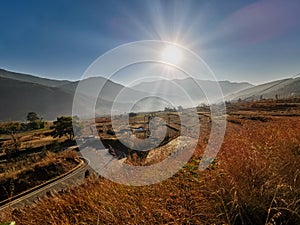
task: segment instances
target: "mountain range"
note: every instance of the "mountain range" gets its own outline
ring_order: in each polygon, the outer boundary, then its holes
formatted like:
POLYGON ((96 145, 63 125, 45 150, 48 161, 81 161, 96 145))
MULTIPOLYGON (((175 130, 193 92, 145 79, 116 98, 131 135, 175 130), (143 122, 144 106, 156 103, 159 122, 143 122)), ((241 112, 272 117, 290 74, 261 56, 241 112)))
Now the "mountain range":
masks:
POLYGON ((283 98, 287 98, 295 96, 300 96, 300 77, 295 77, 297 78, 292 78, 279 80, 270 82, 245 89, 231 95, 227 96, 227 100, 239 100, 237 99, 246 100, 257 100, 262 98, 267 99, 283 98))
MULTIPOLYGON (((82 111, 80 115, 86 112, 89 116, 91 114, 87 111, 93 107, 96 109, 96 115, 109 114, 113 108, 118 113, 127 112, 128 110, 139 111, 148 111, 161 110, 165 107, 171 105, 187 107, 195 106, 199 104, 207 101, 206 96, 215 103, 221 97, 215 94, 216 81, 202 80, 196 80, 191 78, 168 80, 159 80, 148 82, 143 82, 131 87, 126 87, 121 84, 114 82, 103 77, 92 77, 79 81, 57 80, 43 78, 27 74, 18 73, 0 69, 0 101, 1 105, 0 116, 0 121, 19 120, 25 120, 27 113, 33 111, 46 120, 52 120, 61 115, 72 115, 72 107, 75 93, 76 91, 76 103, 82 111), (96 106, 92 105, 96 100, 96 106), (97 92, 101 89, 101 93, 97 92), (132 108, 127 108, 132 105, 132 108)), ((262 97, 267 98, 273 98, 275 97, 284 98, 292 96, 300 96, 300 78, 280 80, 255 86, 246 82, 218 81, 226 100, 246 99, 247 100, 258 99, 262 97)))

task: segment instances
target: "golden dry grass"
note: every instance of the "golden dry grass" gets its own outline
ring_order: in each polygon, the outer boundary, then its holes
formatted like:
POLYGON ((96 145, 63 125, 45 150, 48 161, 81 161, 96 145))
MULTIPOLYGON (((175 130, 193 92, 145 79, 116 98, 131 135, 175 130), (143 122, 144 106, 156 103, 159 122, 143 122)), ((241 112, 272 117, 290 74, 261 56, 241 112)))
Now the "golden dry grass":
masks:
POLYGON ((73 168, 77 165, 79 161, 79 157, 75 151, 67 150, 59 153, 45 152, 28 155, 27 157, 19 159, 18 161, 9 161, 1 164, 0 183, 0 201, 4 200, 29 189, 46 181, 56 177, 67 172, 73 168))
POLYGON ((207 141, 208 130, 203 131, 194 155, 187 165, 174 176, 161 183, 149 186, 135 187, 117 184, 105 179, 92 178, 82 184, 54 197, 47 197, 40 202, 29 207, 18 210, 13 210, 2 215, 3 220, 16 220, 18 224, 30 225, 37 224, 67 225, 80 224, 256 224, 300 224, 300 121, 299 117, 272 117, 270 121, 264 122, 255 120, 241 119, 241 124, 228 123, 225 139, 217 158, 209 168, 202 172, 198 172, 198 164, 207 141))

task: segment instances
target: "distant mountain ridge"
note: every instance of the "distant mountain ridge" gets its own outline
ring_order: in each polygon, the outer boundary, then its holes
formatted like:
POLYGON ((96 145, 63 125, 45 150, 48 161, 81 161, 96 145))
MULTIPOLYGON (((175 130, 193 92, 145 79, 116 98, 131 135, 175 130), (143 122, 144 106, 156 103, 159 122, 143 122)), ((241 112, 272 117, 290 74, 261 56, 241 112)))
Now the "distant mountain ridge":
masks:
POLYGON ((90 77, 80 81, 70 82, 58 87, 66 91, 71 91, 69 92, 75 93, 76 90, 78 91, 82 94, 86 96, 95 95, 93 94, 99 92, 99 95, 100 93, 102 99, 104 99, 108 101, 114 101, 117 96, 121 91, 126 94, 127 99, 122 99, 120 95, 120 101, 123 102, 128 102, 128 99, 132 99, 133 97, 137 95, 141 95, 146 94, 142 91, 139 91, 131 89, 103 77, 90 77), (80 89, 77 89, 77 88, 80 82, 80 89))
POLYGON ((33 83, 51 87, 55 87, 63 85, 70 83, 70 81, 66 80, 56 80, 45 78, 43 78, 27 74, 20 73, 8 71, 3 69, 0 69, 0 77, 5 78, 13 79, 15 80, 33 83))
POLYGON ((275 98, 275 95, 280 98, 295 96, 300 96, 300 78, 289 79, 285 79, 255 86, 245 82, 240 83, 227 81, 194 80, 190 78, 173 80, 163 80, 140 83, 132 87, 127 87, 102 77, 94 77, 85 79, 80 82, 80 89, 78 89, 79 81, 57 80, 42 78, 26 74, 12 72, 0 69, 0 102, 1 106, 0 115, 0 121, 15 120, 25 120, 26 114, 31 111, 36 112, 40 116, 47 120, 52 120, 61 115, 72 115, 72 109, 75 92, 77 91, 77 103, 84 113, 94 110, 97 115, 110 114, 112 107, 116 105, 117 112, 121 113, 125 112, 129 105, 134 103, 132 110, 140 111, 161 110, 169 103, 174 103, 176 106, 191 107, 190 103, 186 100, 185 94, 197 105, 205 101, 207 95, 218 102, 220 96, 215 96, 215 90, 216 84, 220 85, 226 100, 249 99, 257 99, 262 96, 265 98, 275 98), (100 95, 93 98, 90 97, 90 94, 94 95, 102 88, 100 95), (96 97, 96 107, 94 103, 96 97))
POLYGON ((223 81, 197 80, 192 78, 186 78, 184 79, 164 80, 160 80, 148 82, 143 82, 136 85, 131 88, 141 91, 142 90, 153 94, 158 93, 164 96, 168 99, 172 100, 179 103, 184 106, 187 98, 188 97, 197 104, 207 101, 207 97, 209 97, 209 100, 213 102, 219 100, 222 96, 217 95, 216 88, 220 87, 222 91, 224 96, 255 86, 247 82, 235 83, 237 82, 223 81), (182 89, 181 94, 177 89, 182 89))
POLYGON ((184 79, 164 80, 160 80, 140 83, 132 87, 133 89, 137 90, 141 90, 149 92, 153 92, 153 88, 155 87, 159 87, 159 88, 161 93, 164 90, 169 90, 168 86, 172 86, 174 87, 171 87, 175 89, 176 85, 180 86, 186 89, 198 89, 202 86, 207 86, 205 87, 213 86, 213 82, 214 83, 218 82, 224 94, 240 91, 248 88, 253 87, 255 86, 251 84, 246 82, 238 82, 222 81, 200 80, 195 79, 191 78, 186 78, 184 79))
POLYGON ((246 100, 257 100, 261 98, 267 98, 265 99, 272 98, 272 99, 279 98, 287 98, 295 96, 300 96, 300 77, 295 77, 297 78, 290 78, 274 81, 267 83, 255 86, 238 92, 227 96, 226 99, 231 101, 232 100, 239 100, 237 99, 246 100))
POLYGON ((73 95, 65 92, 55 87, 49 87, 38 84, 11 79, 0 77, 0 101, 1 105, 0 116, 0 120, 24 120, 27 113, 32 111, 36 112, 41 116, 46 119, 52 119, 59 115, 70 115, 72 107, 73 95))

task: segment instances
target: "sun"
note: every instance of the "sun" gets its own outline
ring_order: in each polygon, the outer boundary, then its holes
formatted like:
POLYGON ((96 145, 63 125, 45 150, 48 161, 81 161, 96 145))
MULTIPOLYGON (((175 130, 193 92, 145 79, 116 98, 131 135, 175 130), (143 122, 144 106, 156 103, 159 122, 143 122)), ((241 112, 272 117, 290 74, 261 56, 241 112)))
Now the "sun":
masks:
POLYGON ((174 45, 170 45, 166 47, 162 50, 161 57, 164 62, 176 65, 180 63, 182 60, 182 52, 180 48, 174 45))

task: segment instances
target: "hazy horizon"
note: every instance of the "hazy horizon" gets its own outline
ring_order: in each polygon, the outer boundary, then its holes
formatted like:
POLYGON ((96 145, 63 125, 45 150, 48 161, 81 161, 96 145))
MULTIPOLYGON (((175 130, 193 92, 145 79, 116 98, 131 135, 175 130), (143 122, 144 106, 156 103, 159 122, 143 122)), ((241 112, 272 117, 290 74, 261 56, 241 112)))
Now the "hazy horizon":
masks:
MULTIPOLYGON (((0 68, 1 71, 1 69, 9 72, 18 73, 26 75, 29 75, 37 77, 46 79, 62 81, 67 80, 65 81, 75 82, 80 81, 87 78, 71 79, 57 78, 47 77, 40 75, 34 74, 30 74, 23 71, 12 71, 5 68, 0 68)), ((254 83, 244 80, 236 81, 238 80, 216 80, 220 82, 225 81, 227 81, 233 83, 248 83, 255 86, 260 85, 267 83, 273 82, 278 80, 291 79, 293 78, 294 79, 300 76, 300 74, 293 74, 293 75, 280 78, 280 79, 269 80, 269 81, 258 83, 254 83)), ((183 80, 188 78, 189 77, 181 78, 167 79, 166 77, 162 78, 158 78, 152 77, 154 78, 148 78, 147 81, 140 81, 133 85, 135 85, 146 82, 151 82, 163 80, 183 80)), ((119 81, 114 79, 108 79, 116 83, 126 86, 126 85, 119 81)), ((105 78, 105 76, 98 76, 97 75, 88 77, 89 78, 101 77, 105 78)), ((214 80, 204 79, 203 80, 213 81, 214 80)))

